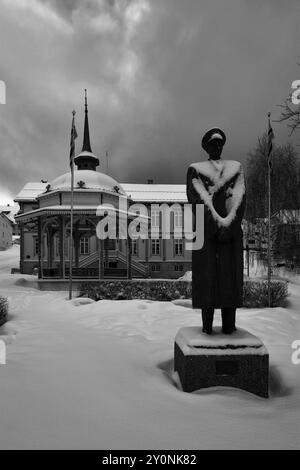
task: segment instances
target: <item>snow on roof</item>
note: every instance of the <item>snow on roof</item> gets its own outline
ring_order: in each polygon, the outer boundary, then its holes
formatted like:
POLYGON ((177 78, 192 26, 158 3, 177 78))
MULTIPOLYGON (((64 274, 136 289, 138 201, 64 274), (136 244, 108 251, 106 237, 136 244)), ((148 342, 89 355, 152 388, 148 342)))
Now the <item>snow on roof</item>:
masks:
POLYGON ((184 203, 187 202, 186 189, 186 185, 182 184, 181 185, 175 184, 132 184, 122 183, 123 188, 133 201, 138 202, 180 202, 184 203))
POLYGON ((14 200, 14 201, 18 202, 19 201, 25 201, 29 202, 31 201, 35 201, 37 196, 43 192, 44 192, 48 183, 36 182, 28 182, 23 188, 17 195, 14 200))
MULTIPOLYGON (((56 206, 51 206, 37 209, 20 214, 16 216, 17 220, 28 220, 37 216, 44 215, 48 215, 55 214, 53 215, 62 214, 70 214, 70 205, 54 205, 56 206)), ((77 212, 81 214, 91 214, 100 215, 104 211, 109 213, 113 212, 126 214, 130 217, 135 217, 137 213, 128 211, 124 211, 118 208, 113 207, 110 205, 97 205, 99 206, 91 205, 74 205, 73 209, 75 213, 77 212)), ((148 216, 139 215, 140 218, 149 219, 148 216)))
POLYGON ((0 205, 0 213, 4 213, 9 220, 14 223, 15 222, 14 217, 18 212, 19 210, 19 205, 0 205))
MULTIPOLYGON (((184 203, 187 202, 186 189, 186 185, 182 184, 181 185, 175 184, 147 184, 121 183, 120 185, 131 199, 135 202, 180 202, 184 203)), ((35 202, 37 196, 45 191, 47 183, 28 182, 15 198, 15 201, 35 202)))
POLYGON ((0 217, 4 217, 3 218, 8 220, 8 222, 11 222, 9 223, 14 224, 14 220, 10 217, 9 217, 7 213, 3 212, 2 213, 0 209, 0 217))
MULTIPOLYGON (((124 194, 123 188, 119 185, 117 181, 108 175, 104 173, 99 172, 91 170, 74 170, 74 188, 77 184, 80 181, 84 182, 84 188, 94 189, 101 190, 107 190, 112 192, 116 192, 117 187, 120 194, 124 194)), ((58 177, 50 183, 50 191, 54 190, 65 189, 69 190, 71 186, 71 173, 70 171, 58 177)))

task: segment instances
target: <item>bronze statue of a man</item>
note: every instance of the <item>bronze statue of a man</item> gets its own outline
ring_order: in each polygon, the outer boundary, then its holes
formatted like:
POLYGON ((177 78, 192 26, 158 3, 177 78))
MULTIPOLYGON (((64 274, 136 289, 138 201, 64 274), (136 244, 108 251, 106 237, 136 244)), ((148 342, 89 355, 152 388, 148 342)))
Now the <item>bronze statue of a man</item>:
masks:
POLYGON ((236 308, 242 306, 243 292, 243 235, 241 223, 245 207, 245 188, 243 172, 241 164, 236 161, 220 159, 226 139, 224 132, 218 128, 214 128, 207 131, 202 140, 202 146, 209 156, 208 161, 204 161, 190 165, 187 175, 187 195, 189 203, 193 204, 194 210, 196 204, 204 204, 204 244, 202 250, 194 250, 192 254, 192 292, 193 308, 202 310, 203 333, 212 334, 214 308, 220 308, 222 315, 222 332, 229 335, 235 331, 236 308))

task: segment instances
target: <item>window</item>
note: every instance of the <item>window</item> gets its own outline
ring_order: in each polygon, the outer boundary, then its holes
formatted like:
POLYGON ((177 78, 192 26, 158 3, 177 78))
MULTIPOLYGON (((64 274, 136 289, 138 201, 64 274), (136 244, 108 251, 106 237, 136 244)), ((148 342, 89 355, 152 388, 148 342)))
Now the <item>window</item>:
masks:
POLYGON ((60 256, 60 240, 58 237, 56 240, 56 256, 60 256))
POLYGON ((154 265, 151 265, 151 271, 154 272, 159 272, 161 270, 161 266, 158 264, 154 265))
POLYGON ((183 215, 181 209, 179 212, 179 210, 174 212, 174 228, 182 228, 183 224, 183 215))
POLYGON ((138 255, 138 247, 137 240, 132 240, 131 245, 131 254, 134 255, 138 255))
POLYGON ((160 211, 158 210, 154 210, 154 208, 151 212, 151 226, 154 227, 160 227, 160 211))
POLYGON ((151 254, 155 256, 156 255, 160 255, 160 240, 158 239, 152 239, 151 242, 151 254))
POLYGON ((83 255, 88 255, 89 253, 89 238, 87 237, 82 237, 80 240, 80 254, 83 255))
POLYGON ((177 256, 182 256, 183 254, 183 240, 181 239, 176 239, 174 240, 175 254, 177 256))
POLYGON ((35 237, 34 240, 34 255, 37 255, 39 251, 39 241, 37 237, 35 237))
POLYGON ((175 264, 174 269, 176 272, 183 271, 183 265, 176 265, 175 264))

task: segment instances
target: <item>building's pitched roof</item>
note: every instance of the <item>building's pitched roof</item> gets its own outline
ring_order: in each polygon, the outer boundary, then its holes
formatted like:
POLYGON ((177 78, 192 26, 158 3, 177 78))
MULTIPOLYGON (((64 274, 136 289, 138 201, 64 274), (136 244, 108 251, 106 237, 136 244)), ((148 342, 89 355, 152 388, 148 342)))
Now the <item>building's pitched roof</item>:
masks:
POLYGON ((13 223, 15 223, 14 216, 18 213, 19 209, 19 205, 0 205, 0 213, 4 213, 9 220, 13 223))
MULTIPOLYGON (((96 214, 100 216, 102 214, 106 212, 110 213, 113 212, 120 214, 126 214, 128 218, 136 218, 136 212, 127 211, 114 207, 109 204, 107 205, 103 204, 98 206, 95 208, 95 205, 76 205, 72 208, 75 214, 88 214, 95 215, 95 210, 96 208, 96 214)), ((16 216, 17 222, 22 221, 27 221, 37 216, 50 215, 59 215, 70 214, 70 205, 57 205, 53 206, 49 206, 22 213, 16 216)), ((150 218, 146 215, 139 215, 139 217, 146 219, 150 218)))
POLYGON ((186 185, 182 184, 132 184, 122 183, 123 188, 133 201, 138 202, 179 202, 183 203, 187 202, 186 189, 186 185))
POLYGON ((30 202, 34 202, 35 201, 37 196, 45 191, 48 183, 36 182, 28 182, 23 188, 17 195, 14 200, 16 202, 30 202))
MULTIPOLYGON (((147 184, 121 183, 121 186, 127 194, 135 202, 164 202, 183 203, 187 202, 186 187, 184 184, 179 185, 177 184, 147 184)), ((37 196, 45 191, 47 183, 28 182, 15 198, 15 202, 34 202, 37 196)))
POLYGON ((3 212, 0 209, 0 218, 2 217, 8 221, 13 227, 14 224, 14 220, 13 220, 9 217, 7 213, 3 212))

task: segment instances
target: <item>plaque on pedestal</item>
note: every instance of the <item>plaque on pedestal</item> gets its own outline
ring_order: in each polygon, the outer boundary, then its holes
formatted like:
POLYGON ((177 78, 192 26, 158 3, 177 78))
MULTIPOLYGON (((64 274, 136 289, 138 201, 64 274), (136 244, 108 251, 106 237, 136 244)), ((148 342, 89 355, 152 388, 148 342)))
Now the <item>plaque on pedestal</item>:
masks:
POLYGON ((179 330, 175 339, 174 368, 178 373, 183 391, 190 392, 205 388, 219 386, 239 388, 265 398, 268 398, 269 357, 268 352, 261 340, 243 329, 239 329, 231 335, 223 335, 220 328, 215 328, 215 335, 205 335, 199 327, 186 327, 179 330))

